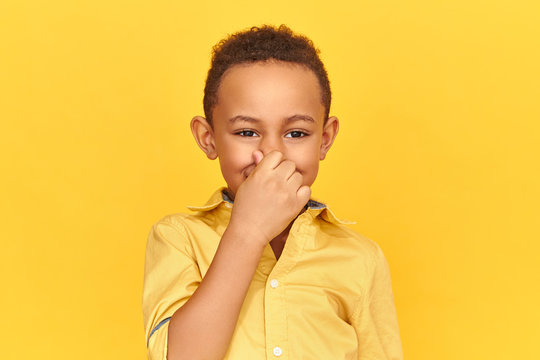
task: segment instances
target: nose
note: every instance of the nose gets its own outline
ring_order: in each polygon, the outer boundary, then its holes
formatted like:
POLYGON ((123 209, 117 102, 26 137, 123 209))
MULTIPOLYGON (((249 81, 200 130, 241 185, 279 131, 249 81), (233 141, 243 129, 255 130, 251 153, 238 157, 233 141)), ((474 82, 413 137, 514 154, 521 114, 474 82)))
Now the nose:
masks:
POLYGON ((283 153, 284 153, 284 145, 282 140, 280 136, 274 135, 271 136, 267 135, 268 136, 263 136, 259 143, 259 150, 262 151, 265 156, 272 151, 277 150, 283 153))

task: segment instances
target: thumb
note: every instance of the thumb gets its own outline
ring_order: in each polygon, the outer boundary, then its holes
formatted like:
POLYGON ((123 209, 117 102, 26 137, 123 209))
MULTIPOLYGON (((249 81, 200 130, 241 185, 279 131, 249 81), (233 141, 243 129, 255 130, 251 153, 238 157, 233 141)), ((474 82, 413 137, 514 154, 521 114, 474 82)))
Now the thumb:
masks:
POLYGON ((255 162, 256 165, 262 160, 264 156, 263 153, 259 150, 257 150, 253 152, 253 158, 255 162))

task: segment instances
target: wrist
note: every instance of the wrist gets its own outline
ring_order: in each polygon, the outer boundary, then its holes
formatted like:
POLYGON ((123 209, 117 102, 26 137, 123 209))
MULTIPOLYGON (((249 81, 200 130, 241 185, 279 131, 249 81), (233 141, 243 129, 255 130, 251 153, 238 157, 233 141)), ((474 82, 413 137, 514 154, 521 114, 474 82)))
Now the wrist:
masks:
POLYGON ((232 218, 226 230, 227 235, 241 246, 249 247, 256 251, 263 251, 265 246, 269 243, 272 239, 267 236, 259 227, 253 225, 246 222, 242 222, 234 221, 232 218))

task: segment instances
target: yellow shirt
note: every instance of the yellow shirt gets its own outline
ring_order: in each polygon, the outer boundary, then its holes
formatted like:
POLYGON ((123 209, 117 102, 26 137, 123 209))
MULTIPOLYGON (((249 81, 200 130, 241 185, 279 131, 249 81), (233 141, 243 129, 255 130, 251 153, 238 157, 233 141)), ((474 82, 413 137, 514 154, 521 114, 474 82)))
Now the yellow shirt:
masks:
MULTIPOLYGON (((364 360, 403 359, 401 345, 388 265, 381 250, 377 244, 346 227, 324 204, 310 200, 307 209, 294 222, 282 253, 277 261, 270 244, 265 248, 243 304, 225 359, 241 360, 274 359, 360 359, 364 360)), ((173 313, 188 300, 206 274, 231 215, 232 203, 221 190, 216 191, 205 206, 189 208, 197 212, 191 215, 179 214, 167 216, 155 224, 150 232, 147 245, 143 297, 143 313, 149 360, 166 360, 168 322, 173 313)))

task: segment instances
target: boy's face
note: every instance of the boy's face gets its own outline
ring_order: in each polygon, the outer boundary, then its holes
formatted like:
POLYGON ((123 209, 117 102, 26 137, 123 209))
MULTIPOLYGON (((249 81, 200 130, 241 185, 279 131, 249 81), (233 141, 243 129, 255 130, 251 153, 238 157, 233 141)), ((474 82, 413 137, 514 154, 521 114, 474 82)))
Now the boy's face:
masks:
POLYGON ((338 131, 338 119, 332 116, 324 125, 325 109, 321 102, 321 90, 315 74, 302 65, 273 61, 241 65, 230 67, 222 78, 218 93, 218 102, 213 111, 213 127, 210 127, 204 118, 195 117, 192 122, 192 129, 199 145, 210 159, 219 158, 222 173, 229 188, 230 195, 234 197, 239 187, 256 165, 253 155, 253 151, 260 150, 265 155, 274 150, 282 152, 285 158, 294 162, 297 170, 303 177, 303 185, 311 186, 316 179, 320 160, 324 159, 338 131))

